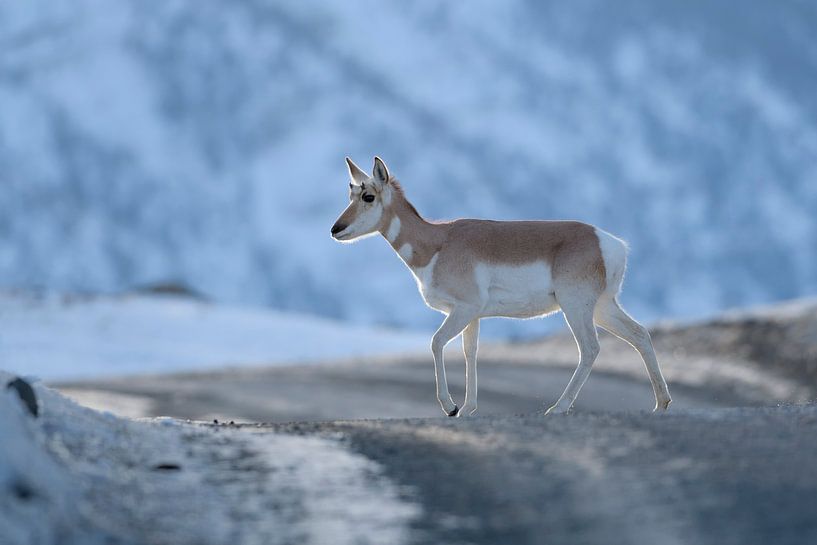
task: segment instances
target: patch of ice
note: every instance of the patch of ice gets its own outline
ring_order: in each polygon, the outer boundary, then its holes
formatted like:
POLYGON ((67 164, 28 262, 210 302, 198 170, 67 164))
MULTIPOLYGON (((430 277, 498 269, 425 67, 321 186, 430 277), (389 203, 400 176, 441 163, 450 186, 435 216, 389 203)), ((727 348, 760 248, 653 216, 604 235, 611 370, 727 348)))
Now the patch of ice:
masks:
POLYGON ((410 522, 420 514, 419 505, 403 500, 400 488, 384 477, 378 464, 345 448, 340 442, 328 438, 272 435, 267 434, 255 436, 253 443, 275 467, 282 468, 269 482, 273 494, 282 494, 293 488, 300 492, 297 507, 302 513, 289 528, 283 523, 292 513, 280 512, 282 533, 279 537, 280 543, 290 543, 290 538, 306 545, 321 545, 327 543, 342 545, 385 543, 397 545, 408 542, 407 528, 410 522))

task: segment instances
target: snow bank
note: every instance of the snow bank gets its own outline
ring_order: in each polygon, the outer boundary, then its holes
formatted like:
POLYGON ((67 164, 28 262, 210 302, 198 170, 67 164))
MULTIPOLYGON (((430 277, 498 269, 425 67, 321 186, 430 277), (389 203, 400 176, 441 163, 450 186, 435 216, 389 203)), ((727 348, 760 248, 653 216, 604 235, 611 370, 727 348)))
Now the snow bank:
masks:
MULTIPOLYGON (((123 526, 154 524, 154 535, 159 536, 168 530, 161 523, 170 516, 179 517, 172 530, 180 535, 195 537, 202 543, 210 543, 214 536, 228 537, 218 530, 226 525, 226 514, 217 509, 215 499, 200 493, 200 478, 190 474, 169 480, 153 471, 157 465, 186 459, 179 427, 155 425, 128 421, 84 408, 39 385, 36 390, 41 406, 41 418, 33 419, 24 412, 16 394, 4 388, 0 389, 0 531, 2 545, 31 544, 95 544, 120 534, 123 526), (199 527, 200 521, 190 520, 190 514, 207 512, 215 521, 210 528, 199 527), (162 501, 158 502, 152 497, 161 494, 162 501)), ((0 371, 0 385, 5 385, 11 376, 0 371)))
POLYGON ((74 505, 76 490, 55 460, 44 451, 45 437, 25 411, 13 392, 4 388, 7 381, 0 373, 0 420, 0 541, 4 544, 17 544, 55 543, 71 531, 72 521, 76 516, 74 505))
POLYGON ((136 295, 100 298, 73 298, 0 294, 0 367, 20 374, 48 379, 63 379, 125 374, 158 373, 229 366, 279 364, 427 349, 429 334, 411 334, 388 329, 350 325, 306 315, 215 305, 181 297, 136 295))
MULTIPOLYGON (((339 441, 329 438, 304 438, 191 425, 165 419, 137 422, 86 409, 40 385, 34 385, 42 408, 40 418, 29 417, 12 391, 0 387, 0 544, 5 545, 92 545, 111 542, 213 545, 226 543, 274 545, 280 543, 404 543, 408 525, 419 509, 404 499, 405 493, 384 478, 378 465, 346 449, 339 441)), ((4 386, 12 376, 0 371, 0 385, 4 386)))

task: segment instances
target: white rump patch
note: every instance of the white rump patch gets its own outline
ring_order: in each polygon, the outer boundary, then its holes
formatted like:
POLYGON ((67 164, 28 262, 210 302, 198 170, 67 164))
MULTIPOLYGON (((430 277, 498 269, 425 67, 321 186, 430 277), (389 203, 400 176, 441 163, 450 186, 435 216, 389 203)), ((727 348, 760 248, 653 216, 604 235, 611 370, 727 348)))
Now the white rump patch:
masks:
POLYGON ((595 229, 606 270, 606 276, 607 290, 612 292, 614 295, 619 293, 620 289, 626 267, 626 260, 628 248, 626 242, 596 227, 595 229))

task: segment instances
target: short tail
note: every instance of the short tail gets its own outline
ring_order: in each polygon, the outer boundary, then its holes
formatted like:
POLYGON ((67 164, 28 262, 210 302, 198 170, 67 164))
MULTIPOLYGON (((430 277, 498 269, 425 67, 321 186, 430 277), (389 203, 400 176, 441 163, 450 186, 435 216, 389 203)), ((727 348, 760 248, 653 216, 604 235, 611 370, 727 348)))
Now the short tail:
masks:
POLYGON ((620 292, 626 269, 627 256, 629 248, 625 241, 596 227, 596 232, 606 272, 606 287, 604 293, 616 297, 620 292))

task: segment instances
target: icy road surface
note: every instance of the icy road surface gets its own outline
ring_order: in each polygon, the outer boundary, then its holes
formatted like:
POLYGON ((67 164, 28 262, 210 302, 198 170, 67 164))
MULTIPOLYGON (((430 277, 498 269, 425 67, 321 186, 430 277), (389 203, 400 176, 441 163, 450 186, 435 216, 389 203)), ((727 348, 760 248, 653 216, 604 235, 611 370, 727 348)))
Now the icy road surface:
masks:
MULTIPOLYGON (((421 514, 407 487, 399 487, 383 476, 380 465, 349 449, 336 437, 300 436, 208 427, 166 419, 134 422, 84 408, 41 386, 35 388, 42 404, 40 419, 26 414, 13 391, 0 388, 0 544, 5 545, 89 545, 105 543, 219 545, 227 543, 269 545, 297 543, 324 544, 407 543, 409 523, 421 514)), ((9 377, 0 371, 0 381, 4 385, 9 377)))
POLYGON ((82 408, 38 385, 43 411, 40 420, 29 417, 11 391, 0 391, 0 530, 3 545, 77 545, 115 543, 162 545, 257 544, 438 544, 645 543, 734 545, 814 543, 817 538, 817 464, 817 407, 811 405, 765 408, 679 410, 661 415, 639 412, 542 416, 369 420, 261 425, 209 425, 170 420, 129 421, 82 408))

